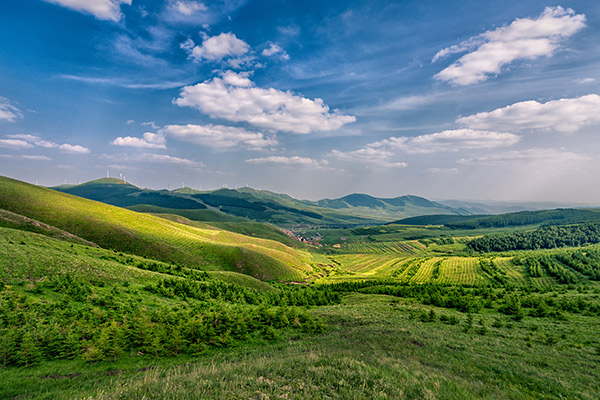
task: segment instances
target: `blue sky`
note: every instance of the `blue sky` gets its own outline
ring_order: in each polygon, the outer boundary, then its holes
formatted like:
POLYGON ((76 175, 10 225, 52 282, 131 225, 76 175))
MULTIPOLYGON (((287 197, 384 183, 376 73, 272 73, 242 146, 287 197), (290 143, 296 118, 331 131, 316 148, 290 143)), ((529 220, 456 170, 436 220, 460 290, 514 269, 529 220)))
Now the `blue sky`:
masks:
POLYGON ((310 199, 338 197, 356 191, 389 198, 408 193, 439 199, 555 201, 600 204, 597 172, 600 168, 600 3, 592 0, 551 3, 539 1, 348 1, 216 0, 22 0, 0 2, 0 174, 47 186, 91 180, 109 174, 143 187, 160 188, 187 186, 202 189, 248 185, 310 199))

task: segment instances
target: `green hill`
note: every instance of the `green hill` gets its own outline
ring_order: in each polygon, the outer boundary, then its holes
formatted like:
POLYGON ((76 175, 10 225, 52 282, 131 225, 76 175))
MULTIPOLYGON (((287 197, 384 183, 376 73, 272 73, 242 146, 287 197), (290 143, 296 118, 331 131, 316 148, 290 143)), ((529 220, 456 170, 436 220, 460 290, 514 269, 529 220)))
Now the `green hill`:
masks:
POLYGON ((218 270, 240 272, 262 279, 277 279, 288 280, 301 279, 311 271, 312 256, 307 252, 294 249, 274 241, 250 237, 219 229, 209 225, 187 226, 151 215, 143 214, 43 188, 0 176, 0 208, 62 230, 103 247, 205 270, 218 270))
POLYGON ((181 188, 172 191, 141 189, 122 181, 110 178, 105 178, 73 186, 63 186, 52 188, 60 191, 122 207, 127 207, 138 211, 177 214, 196 221, 229 222, 247 220, 269 223, 281 227, 310 226, 321 226, 336 227, 379 224, 396 220, 400 218, 422 215, 441 214, 462 215, 470 212, 433 202, 421 197, 409 195, 392 198, 378 198, 363 194, 353 194, 337 199, 327 199, 316 201, 299 200, 287 195, 245 187, 237 189, 220 189, 212 191, 199 191, 189 188, 181 188), (169 210, 162 210, 142 208, 147 206, 158 207, 169 210))

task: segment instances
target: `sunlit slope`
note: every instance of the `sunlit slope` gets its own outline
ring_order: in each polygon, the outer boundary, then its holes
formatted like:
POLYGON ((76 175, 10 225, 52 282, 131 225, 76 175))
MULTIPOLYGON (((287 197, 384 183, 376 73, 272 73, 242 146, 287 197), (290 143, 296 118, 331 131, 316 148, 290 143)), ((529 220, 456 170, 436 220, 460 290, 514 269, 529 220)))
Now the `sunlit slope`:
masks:
POLYGON ((310 262, 311 256, 306 252, 299 251, 273 241, 249 237, 208 226, 206 228, 187 226, 150 215, 143 214, 43 188, 0 176, 0 208, 40 221, 66 231, 104 247, 208 270, 226 270, 245 273, 263 279, 300 279, 311 270, 310 262))

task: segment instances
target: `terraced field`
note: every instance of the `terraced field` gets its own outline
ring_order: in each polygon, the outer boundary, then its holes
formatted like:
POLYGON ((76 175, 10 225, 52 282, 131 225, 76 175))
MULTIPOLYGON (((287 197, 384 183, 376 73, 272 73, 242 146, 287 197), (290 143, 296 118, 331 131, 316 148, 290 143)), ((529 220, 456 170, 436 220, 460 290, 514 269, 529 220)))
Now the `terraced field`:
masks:
MULTIPOLYGON (((342 272, 335 275, 322 279, 323 282, 336 281, 350 279, 396 279, 403 282, 408 282, 418 284, 429 283, 468 285, 479 285, 492 282, 492 278, 481 269, 480 262, 480 257, 469 257, 447 256, 429 257, 402 256, 390 254, 342 254, 329 257, 333 263, 337 264, 342 272)), ((553 278, 546 276, 538 278, 531 278, 526 275, 522 266, 513 265, 511 261, 512 257, 498 257, 493 260, 495 266, 507 279, 512 284, 518 286, 524 286, 530 283, 537 287, 542 287, 553 283, 553 278)))
POLYGON ((391 254, 403 254, 412 255, 423 254, 426 246, 415 240, 410 241, 379 242, 373 243, 350 243, 346 246, 348 251, 356 253, 391 254))

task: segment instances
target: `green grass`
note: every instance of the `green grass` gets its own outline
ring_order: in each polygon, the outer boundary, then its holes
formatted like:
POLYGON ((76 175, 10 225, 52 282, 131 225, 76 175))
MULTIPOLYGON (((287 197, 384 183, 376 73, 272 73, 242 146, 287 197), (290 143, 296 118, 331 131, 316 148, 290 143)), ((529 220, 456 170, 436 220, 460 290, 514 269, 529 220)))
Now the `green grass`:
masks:
POLYGON ((323 307, 314 310, 327 324, 327 330, 321 334, 300 337, 289 331, 273 341, 257 340, 238 347, 209 351, 199 356, 162 359, 132 356, 116 362, 85 363, 81 361, 51 362, 38 367, 0 369, 0 398, 15 397, 49 399, 78 398, 123 399, 127 398, 190 399, 232 398, 241 399, 281 398, 290 399, 323 398, 356 399, 597 399, 600 393, 597 383, 600 378, 597 330, 598 317, 572 316, 566 322, 527 317, 519 323, 490 312, 474 315, 472 327, 466 331, 468 315, 449 310, 422 306, 410 300, 380 295, 348 295, 341 306, 323 307), (434 310, 435 322, 420 322, 419 317, 434 310), (440 322, 440 316, 456 318, 458 325, 440 322))
POLYGON ((6 178, 0 178, 0 208, 58 228, 104 247, 166 261, 208 270, 226 270, 244 273, 264 280, 277 279, 291 280, 304 278, 311 269, 312 258, 308 252, 294 249, 274 241, 249 237, 209 226, 187 226, 153 216, 139 213, 42 188, 6 178))

